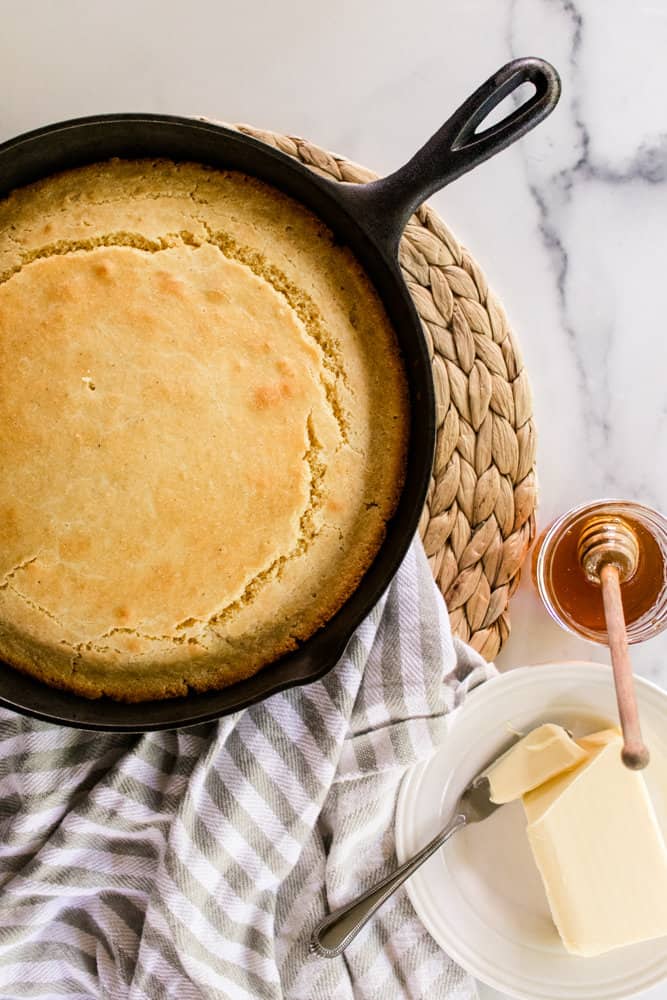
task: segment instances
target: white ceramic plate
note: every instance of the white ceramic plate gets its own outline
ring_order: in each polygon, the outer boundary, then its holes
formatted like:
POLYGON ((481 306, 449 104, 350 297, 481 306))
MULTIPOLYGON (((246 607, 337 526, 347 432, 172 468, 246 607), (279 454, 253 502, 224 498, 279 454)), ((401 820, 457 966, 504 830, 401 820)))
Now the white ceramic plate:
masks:
MULTIPOLYGON (((540 878, 530 852, 521 803, 513 803, 497 810, 488 820, 459 832, 406 883, 413 905, 431 935, 450 956, 479 979, 497 989, 526 1000, 622 1000, 667 978, 667 938, 619 949, 593 959, 567 954, 553 925, 540 878)), ((475 774, 508 745, 512 729, 524 731, 549 720, 564 725, 580 736, 617 719, 611 668, 591 663, 566 663, 510 670, 473 691, 454 718, 444 743, 429 761, 410 770, 403 783, 397 809, 396 833, 398 858, 404 860, 435 835, 451 815, 458 796, 475 774)), ((644 736, 653 756, 644 773, 663 833, 667 836, 667 693, 639 677, 636 685, 644 736)))

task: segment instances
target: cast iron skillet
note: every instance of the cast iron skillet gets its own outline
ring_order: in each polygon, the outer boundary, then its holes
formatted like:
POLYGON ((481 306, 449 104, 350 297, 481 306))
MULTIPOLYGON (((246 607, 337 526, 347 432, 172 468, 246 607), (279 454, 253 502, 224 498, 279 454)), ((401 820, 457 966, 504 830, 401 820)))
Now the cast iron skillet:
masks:
POLYGON ((419 319, 398 267, 398 243, 409 217, 428 196, 515 141, 545 118, 554 108, 561 92, 558 74, 548 63, 532 57, 509 62, 478 89, 407 164, 388 177, 363 186, 326 181, 287 155, 250 137, 206 121, 151 114, 127 114, 96 116, 47 126, 0 145, 0 198, 17 188, 53 173, 108 158, 160 157, 197 162, 254 175, 287 193, 318 215, 361 262, 384 302, 400 343, 410 388, 411 425, 405 487, 381 549, 354 594, 328 624, 296 650, 252 677, 222 691, 134 705, 119 704, 106 699, 92 701, 45 686, 0 662, 0 704, 40 719, 81 728, 118 731, 146 731, 179 727, 214 719, 251 705, 282 689, 320 679, 336 664, 353 632, 389 585, 416 531, 430 478, 435 438, 434 397, 431 367, 419 319), (491 127, 476 131, 495 106, 524 83, 533 83, 535 91, 528 100, 491 127))

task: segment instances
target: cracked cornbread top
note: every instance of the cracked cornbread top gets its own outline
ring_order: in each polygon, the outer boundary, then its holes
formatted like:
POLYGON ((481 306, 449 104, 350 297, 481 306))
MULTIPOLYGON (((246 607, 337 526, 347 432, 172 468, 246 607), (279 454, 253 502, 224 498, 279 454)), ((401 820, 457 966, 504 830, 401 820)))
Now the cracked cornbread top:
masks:
POLYGON ((407 390, 395 337, 381 303, 356 260, 310 212, 276 190, 242 174, 165 161, 114 161, 67 172, 14 192, 0 207, 0 658, 50 684, 85 695, 137 701, 223 687, 253 674, 312 634, 342 606, 375 556, 400 493, 408 428, 407 390))

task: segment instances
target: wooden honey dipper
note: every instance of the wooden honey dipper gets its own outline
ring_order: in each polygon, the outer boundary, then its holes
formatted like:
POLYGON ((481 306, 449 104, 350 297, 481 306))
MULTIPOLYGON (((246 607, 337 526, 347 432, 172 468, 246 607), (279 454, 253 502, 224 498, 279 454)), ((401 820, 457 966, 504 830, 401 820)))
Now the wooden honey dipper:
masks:
POLYGON ((582 531, 578 543, 578 557, 588 581, 601 585, 608 640, 611 656, 618 708, 624 742, 622 757, 624 765, 633 770, 646 768, 650 758, 649 752, 642 738, 635 694, 632 664, 629 655, 624 612, 621 595, 621 584, 631 578, 637 569, 639 558, 639 547, 635 531, 619 516, 605 514, 592 517, 582 531))

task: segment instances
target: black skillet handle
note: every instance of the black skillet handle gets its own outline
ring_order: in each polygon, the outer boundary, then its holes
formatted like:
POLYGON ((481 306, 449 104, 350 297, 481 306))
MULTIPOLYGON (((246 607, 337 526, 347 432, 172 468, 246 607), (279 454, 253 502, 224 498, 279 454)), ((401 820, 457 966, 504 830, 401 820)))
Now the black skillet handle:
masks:
POLYGON ((506 64, 476 90, 407 164, 386 177, 365 185, 348 185, 341 191, 355 216, 390 255, 396 256, 401 235, 410 216, 429 196, 517 140, 551 113, 559 100, 561 87, 558 73, 547 61, 528 56, 506 64), (536 90, 526 101, 497 123, 481 131, 476 130, 496 106, 524 83, 532 83, 536 90))

